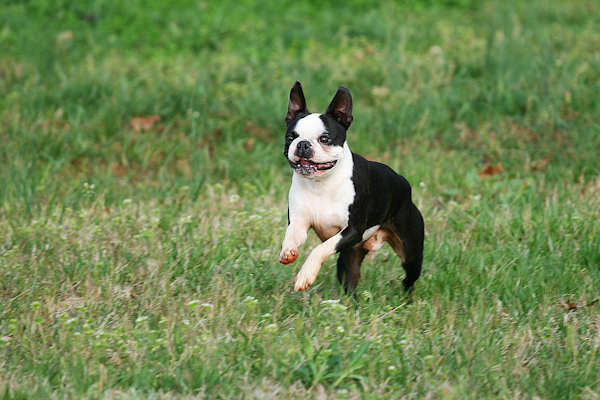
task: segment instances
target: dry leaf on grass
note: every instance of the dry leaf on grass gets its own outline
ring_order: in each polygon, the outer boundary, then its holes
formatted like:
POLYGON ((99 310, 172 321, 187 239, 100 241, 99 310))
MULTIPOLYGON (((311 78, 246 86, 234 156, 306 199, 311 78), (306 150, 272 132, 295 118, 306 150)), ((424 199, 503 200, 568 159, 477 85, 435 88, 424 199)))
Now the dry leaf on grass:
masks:
POLYGON ((561 305, 567 310, 573 310, 594 305, 599 300, 597 299, 586 304, 585 298, 581 297, 577 302, 571 302, 566 300, 562 298, 560 300, 561 305))
POLYGON ((487 162, 487 163, 481 171, 477 172, 478 176, 482 178, 490 177, 498 174, 504 171, 504 169, 501 162, 498 162, 496 166, 492 166, 491 162, 487 162))
POLYGON ((572 310, 581 308, 585 306, 585 301, 583 300, 581 300, 576 303, 571 302, 564 299, 560 299, 560 302, 563 307, 568 310, 572 310))
POLYGON ((129 123, 129 127, 136 132, 151 130, 153 128, 155 123, 159 122, 161 119, 159 115, 149 115, 145 116, 138 116, 130 119, 129 123))

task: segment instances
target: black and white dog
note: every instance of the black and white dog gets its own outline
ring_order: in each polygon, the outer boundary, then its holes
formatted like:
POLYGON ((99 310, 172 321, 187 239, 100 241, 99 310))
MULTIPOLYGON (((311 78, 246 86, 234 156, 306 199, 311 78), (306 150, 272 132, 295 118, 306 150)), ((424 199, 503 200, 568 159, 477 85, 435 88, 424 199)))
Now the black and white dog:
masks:
POLYGON ((317 246, 309 255, 296 277, 294 291, 303 291, 313 284, 322 265, 326 258, 338 252, 337 275, 347 292, 354 292, 360 276, 360 266, 366 254, 370 251, 380 249, 387 241, 401 259, 406 273, 403 283, 405 290, 410 291, 421 272, 423 255, 424 223, 421 214, 411 199, 411 187, 407 180, 384 164, 368 161, 364 158, 351 152, 346 140, 346 132, 353 120, 351 95, 348 89, 340 87, 324 114, 312 113, 308 111, 301 84, 297 81, 291 89, 288 110, 285 120, 287 124, 284 153, 294 172, 289 194, 288 225, 279 258, 280 263, 287 264, 294 262, 298 257, 298 248, 305 243, 310 227, 314 230, 323 243, 317 246))

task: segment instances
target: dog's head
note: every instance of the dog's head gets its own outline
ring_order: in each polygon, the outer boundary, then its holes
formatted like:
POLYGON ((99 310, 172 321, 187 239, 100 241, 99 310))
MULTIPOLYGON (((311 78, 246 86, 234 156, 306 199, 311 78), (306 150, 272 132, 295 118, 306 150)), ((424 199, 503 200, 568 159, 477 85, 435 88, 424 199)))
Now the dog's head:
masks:
POLYGON ((332 171, 344 153, 344 145, 346 141, 346 132, 353 120, 352 111, 352 98, 349 90, 340 86, 336 94, 324 114, 313 114, 308 111, 300 82, 296 82, 291 89, 287 115, 285 119, 287 126, 284 153, 294 171, 304 177, 314 178, 326 175, 332 171))

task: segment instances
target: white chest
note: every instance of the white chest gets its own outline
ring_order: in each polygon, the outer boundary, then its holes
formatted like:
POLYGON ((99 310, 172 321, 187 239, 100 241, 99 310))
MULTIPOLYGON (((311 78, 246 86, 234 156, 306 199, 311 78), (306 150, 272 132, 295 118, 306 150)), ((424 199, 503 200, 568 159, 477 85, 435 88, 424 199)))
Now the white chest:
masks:
POLYGON ((354 201, 355 189, 351 179, 353 165, 351 152, 347 149, 348 153, 332 173, 324 179, 318 180, 311 180, 294 174, 289 195, 289 205, 290 219, 296 219, 307 221, 321 240, 325 240, 336 234, 348 225, 349 217, 349 207, 354 201))

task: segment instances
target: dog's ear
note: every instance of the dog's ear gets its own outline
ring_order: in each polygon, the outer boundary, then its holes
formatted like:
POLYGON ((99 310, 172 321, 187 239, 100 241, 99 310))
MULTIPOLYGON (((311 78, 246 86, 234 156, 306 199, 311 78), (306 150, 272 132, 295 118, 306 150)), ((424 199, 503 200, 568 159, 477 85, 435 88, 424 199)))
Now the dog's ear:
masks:
POLYGON ((292 88, 290 92, 290 97, 288 107, 288 111, 284 121, 288 124, 298 115, 302 113, 303 114, 309 114, 306 103, 302 88, 300 82, 296 81, 292 88))
POLYGON ((350 92, 346 87, 339 86, 338 90, 336 94, 324 114, 332 116, 335 119, 346 129, 348 129, 353 121, 352 108, 353 108, 352 101, 352 97, 350 92))

